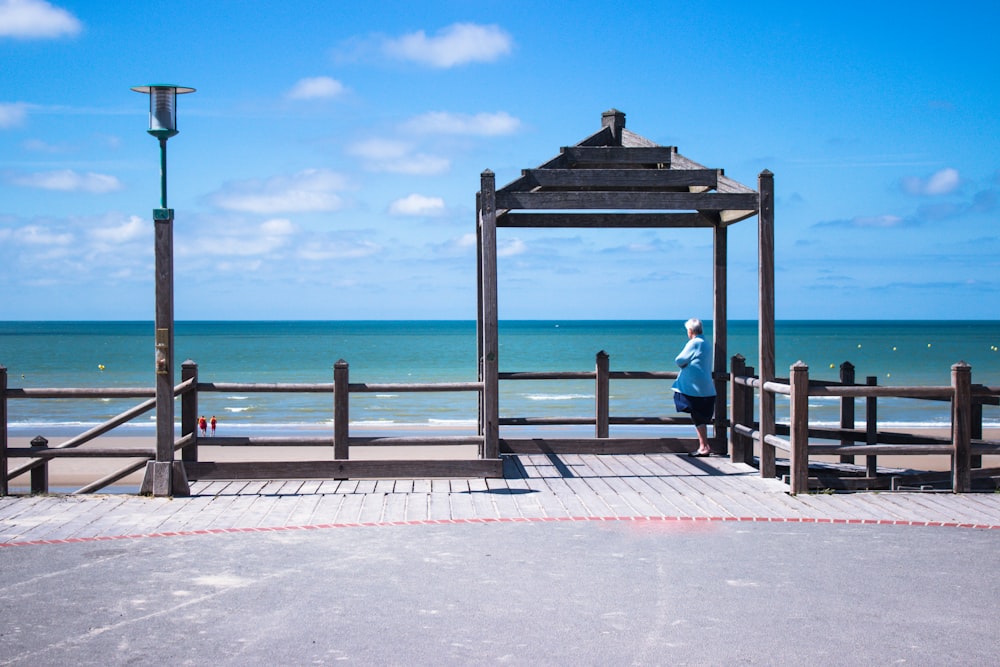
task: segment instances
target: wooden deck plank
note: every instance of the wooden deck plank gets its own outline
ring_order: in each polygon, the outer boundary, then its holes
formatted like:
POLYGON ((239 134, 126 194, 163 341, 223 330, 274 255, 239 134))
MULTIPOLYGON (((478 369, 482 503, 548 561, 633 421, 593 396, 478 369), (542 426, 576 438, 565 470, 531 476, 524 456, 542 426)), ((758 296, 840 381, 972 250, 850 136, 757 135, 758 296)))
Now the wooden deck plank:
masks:
POLYGON ((335 523, 358 523, 363 502, 364 496, 363 494, 353 492, 342 495, 343 501, 339 508, 337 513, 332 522, 335 523))
POLYGON ((338 494, 324 493, 319 495, 319 500, 313 510, 312 517, 310 521, 311 525, 327 525, 336 523, 336 518, 344 501, 345 496, 338 494))
POLYGON ((408 498, 408 494, 404 492, 394 492, 386 494, 383 509, 383 516, 382 520, 386 522, 399 522, 406 521, 406 507, 408 498))
POLYGON ((450 492, 446 490, 439 484, 436 491, 428 494, 427 515, 427 519, 432 520, 446 520, 452 518, 451 511, 451 506, 449 497, 450 492))
POLYGON ((427 519, 429 515, 428 504, 429 506, 429 492, 415 491, 409 493, 405 509, 405 521, 423 521, 427 519))
POLYGON ((649 469, 643 460, 646 456, 641 455, 631 457, 622 464, 632 472, 632 476, 626 479, 640 495, 655 506, 660 516, 686 516, 693 506, 700 512, 700 507, 691 504, 682 496, 674 492, 673 488, 662 481, 655 471, 649 469))
POLYGON ((623 464, 619 456, 593 456, 592 468, 601 474, 602 478, 632 510, 632 515, 643 516, 656 514, 658 508, 633 488, 630 478, 634 478, 634 473, 623 464))
POLYGON ((388 494, 373 491, 363 494, 363 500, 361 510, 359 514, 359 520, 363 523, 374 523, 382 521, 384 513, 386 496, 388 494))

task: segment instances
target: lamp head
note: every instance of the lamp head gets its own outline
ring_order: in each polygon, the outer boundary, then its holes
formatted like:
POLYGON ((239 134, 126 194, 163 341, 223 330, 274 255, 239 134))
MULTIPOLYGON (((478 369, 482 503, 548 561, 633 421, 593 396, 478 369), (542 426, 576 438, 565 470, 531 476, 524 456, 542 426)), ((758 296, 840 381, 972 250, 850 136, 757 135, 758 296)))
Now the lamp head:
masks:
POLYGON ((176 121, 176 94, 194 93, 196 89, 168 84, 149 84, 151 85, 131 87, 131 90, 150 95, 150 116, 148 133, 159 139, 168 139, 178 133, 176 121))

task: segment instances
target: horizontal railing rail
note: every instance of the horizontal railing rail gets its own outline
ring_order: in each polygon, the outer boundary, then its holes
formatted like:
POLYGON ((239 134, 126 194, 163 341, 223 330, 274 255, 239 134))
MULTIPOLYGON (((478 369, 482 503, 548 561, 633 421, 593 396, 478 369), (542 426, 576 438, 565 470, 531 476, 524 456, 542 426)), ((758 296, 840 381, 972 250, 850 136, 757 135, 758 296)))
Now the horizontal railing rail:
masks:
MULTIPOLYGON (((971 384, 971 367, 961 362, 952 367, 952 386, 876 386, 876 378, 868 377, 865 385, 854 384, 854 367, 848 362, 841 366, 841 382, 814 380, 808 377, 808 366, 800 362, 792 366, 790 378, 763 382, 744 364, 741 355, 732 358, 730 414, 732 453, 734 460, 753 462, 753 444, 771 451, 762 450, 760 472, 762 476, 774 476, 774 470, 767 470, 764 461, 773 459, 773 450, 781 450, 789 454, 789 485, 793 493, 807 492, 810 481, 808 470, 811 456, 838 455, 841 463, 853 463, 856 455, 866 456, 865 483, 878 484, 877 455, 950 455, 952 459, 951 484, 955 492, 969 491, 974 468, 981 468, 982 455, 1000 454, 1000 442, 983 439, 983 405, 1000 405, 1000 388, 971 384), (879 397, 952 402, 949 438, 879 430, 877 404, 879 397), (788 424, 774 423, 774 433, 762 433, 754 417, 754 390, 789 396, 790 410, 788 424), (809 423, 809 400, 813 397, 840 397, 841 428, 819 427, 809 423), (865 429, 854 429, 855 399, 865 399, 865 429), (810 439, 836 441, 832 443, 813 443, 810 439)), ((984 476, 995 476, 997 472, 989 468, 976 471, 984 476)))

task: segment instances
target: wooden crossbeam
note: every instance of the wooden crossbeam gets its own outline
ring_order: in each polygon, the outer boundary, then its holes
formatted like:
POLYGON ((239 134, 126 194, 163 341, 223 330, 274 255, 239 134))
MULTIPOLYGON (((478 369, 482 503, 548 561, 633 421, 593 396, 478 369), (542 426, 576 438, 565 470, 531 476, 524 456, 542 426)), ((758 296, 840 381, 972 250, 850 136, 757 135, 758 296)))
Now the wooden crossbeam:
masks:
POLYGON ((676 149, 668 146, 646 147, 594 147, 575 146, 561 148, 561 154, 570 166, 602 164, 657 164, 669 169, 676 149))
POLYGON ((668 169, 530 169, 522 171, 524 178, 516 180, 512 187, 501 188, 498 192, 519 190, 527 191, 537 187, 618 189, 623 188, 643 189, 648 188, 677 188, 700 187, 715 189, 718 183, 719 171, 709 169, 674 170, 668 169))
POLYGON ((528 213, 511 211, 498 217, 496 226, 510 228, 700 228, 713 227, 714 223, 710 218, 700 213, 528 213))
POLYGON ((755 193, 701 193, 679 192, 509 192, 497 191, 496 196, 496 209, 568 209, 647 210, 651 209, 699 211, 756 210, 759 196, 755 193))

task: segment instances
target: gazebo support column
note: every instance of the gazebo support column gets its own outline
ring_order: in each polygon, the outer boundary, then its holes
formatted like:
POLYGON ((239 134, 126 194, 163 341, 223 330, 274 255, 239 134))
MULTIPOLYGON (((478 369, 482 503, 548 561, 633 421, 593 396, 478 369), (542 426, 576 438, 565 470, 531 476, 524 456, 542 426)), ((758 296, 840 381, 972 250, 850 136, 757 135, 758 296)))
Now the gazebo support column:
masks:
POLYGON ((499 418, 498 305, 496 237, 496 198, 495 175, 490 169, 481 173, 479 225, 481 256, 481 311, 482 327, 480 357, 479 361, 481 378, 484 384, 483 393, 482 426, 484 438, 483 457, 489 459, 499 458, 499 418))
POLYGON ((759 200, 758 225, 759 279, 758 314, 759 376, 761 383, 759 406, 759 427, 761 447, 760 462, 760 476, 770 478, 775 477, 776 473, 774 446, 765 444, 766 438, 775 434, 775 395, 763 389, 763 384, 775 380, 775 357, 774 224, 774 184, 772 171, 764 170, 759 174, 758 183, 759 200))
POLYGON ((727 228, 716 214, 713 241, 713 347, 714 351, 713 368, 715 373, 716 407, 711 445, 715 454, 726 454, 728 438, 726 426, 726 404, 727 384, 725 375, 728 361, 727 344, 727 325, 728 319, 727 306, 727 228))

